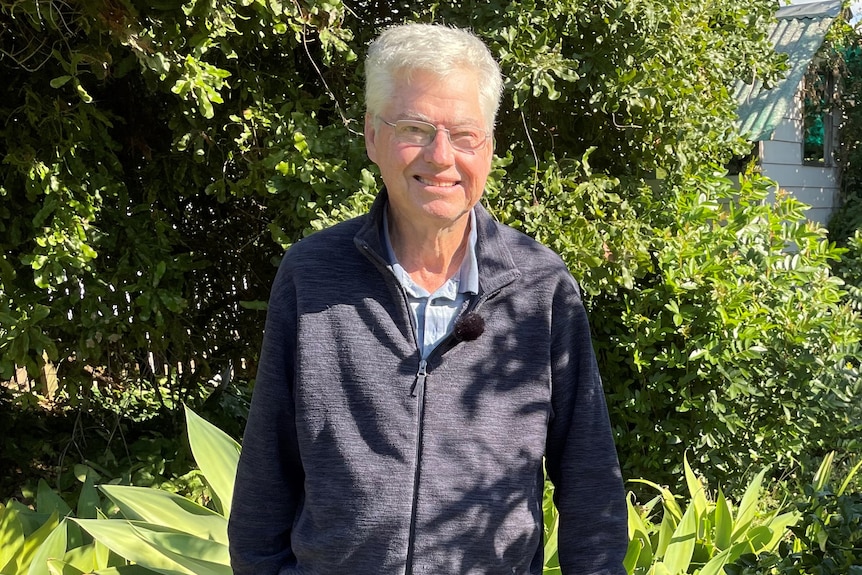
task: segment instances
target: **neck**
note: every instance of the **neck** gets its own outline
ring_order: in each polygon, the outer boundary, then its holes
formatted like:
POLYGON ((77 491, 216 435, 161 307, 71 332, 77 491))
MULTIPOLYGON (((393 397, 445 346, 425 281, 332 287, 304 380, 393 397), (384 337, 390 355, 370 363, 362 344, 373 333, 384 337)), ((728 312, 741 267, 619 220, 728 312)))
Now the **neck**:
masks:
POLYGON ((468 214, 456 221, 452 226, 430 230, 423 230, 394 218, 390 212, 388 223, 390 240, 398 262, 409 275, 411 279, 430 293, 435 291, 458 272, 467 250, 470 218, 468 214))

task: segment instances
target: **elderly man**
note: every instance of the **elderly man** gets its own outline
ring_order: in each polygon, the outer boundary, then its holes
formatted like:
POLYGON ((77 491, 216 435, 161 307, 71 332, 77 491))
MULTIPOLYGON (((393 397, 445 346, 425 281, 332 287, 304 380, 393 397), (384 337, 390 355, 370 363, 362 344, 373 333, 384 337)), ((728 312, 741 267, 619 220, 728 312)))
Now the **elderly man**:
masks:
POLYGON ((366 145, 369 158, 378 166, 385 186, 368 214, 298 241, 285 255, 272 290, 258 374, 238 472, 229 529, 232 564, 235 575, 356 574, 540 574, 543 561, 542 505, 544 469, 553 482, 560 516, 559 543, 561 568, 566 575, 620 575, 627 542, 624 493, 585 312, 577 285, 558 256, 522 234, 495 222, 479 204, 492 162, 492 131, 502 86, 500 70, 484 44, 467 31, 415 24, 389 28, 371 45, 366 64, 366 145))

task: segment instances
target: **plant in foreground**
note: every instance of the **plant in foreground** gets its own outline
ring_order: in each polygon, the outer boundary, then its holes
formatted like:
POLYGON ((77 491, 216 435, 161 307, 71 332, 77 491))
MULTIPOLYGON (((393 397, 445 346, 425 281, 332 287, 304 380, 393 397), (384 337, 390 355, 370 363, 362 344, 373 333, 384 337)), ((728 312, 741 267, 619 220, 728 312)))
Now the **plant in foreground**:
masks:
POLYGON ((213 510, 182 496, 158 489, 118 485, 102 485, 98 488, 108 499, 100 499, 88 474, 79 502, 77 518, 73 517, 70 509, 45 485, 40 487, 35 511, 13 502, 4 507, 0 504, 0 575, 152 575, 231 575, 227 547, 227 521, 235 471, 240 449, 237 442, 186 408, 188 434, 192 452, 211 491, 213 510), (105 512, 110 506, 117 515, 109 517, 105 512))
MULTIPOLYGON (((159 489, 109 484, 94 488, 94 474, 81 470, 82 488, 76 514, 45 484, 40 485, 35 511, 13 501, 0 508, 0 575, 230 575, 227 534, 227 521, 240 444, 186 408, 188 435, 192 453, 210 490, 211 506, 203 506, 190 499, 159 489)), ((741 556, 752 557, 772 551, 802 516, 806 527, 793 530, 813 548, 811 541, 835 550, 851 539, 844 532, 855 533, 854 544, 859 541, 859 524, 862 517, 862 497, 830 502, 821 498, 790 513, 762 512, 761 490, 765 469, 754 477, 737 508, 719 491, 714 501, 709 497, 705 483, 694 475, 686 459, 684 466, 690 499, 684 511, 671 491, 647 480, 636 480, 656 489, 660 495, 639 508, 628 499, 630 545, 625 564, 629 575, 677 575, 684 573, 719 575, 741 556), (846 519, 840 541, 831 547, 838 523, 831 522, 837 513, 846 519), (661 521, 653 524, 651 517, 659 502, 662 510, 661 521)), ((549 484, 544 498, 546 575, 560 574, 556 534, 558 519, 553 504, 553 489, 549 484)), ((806 571, 748 571, 729 571, 733 575, 803 575, 806 571)), ((829 457, 815 477, 815 489, 819 494, 828 482, 829 457)), ((856 572, 822 571, 831 574, 856 572)))
POLYGON ((794 525, 800 516, 797 512, 780 513, 779 510, 763 513, 764 503, 760 495, 766 469, 757 474, 747 488, 738 507, 734 507, 720 489, 714 501, 708 496, 705 482, 694 474, 686 459, 684 463, 684 474, 690 497, 687 508, 683 510, 674 496, 668 489, 642 479, 635 481, 651 486, 659 492, 658 496, 639 509, 634 504, 630 495, 628 503, 630 541, 625 566, 629 575, 674 575, 689 573, 704 575, 722 575, 724 566, 745 553, 767 551, 775 548, 790 526, 794 525), (660 501, 662 510, 660 523, 654 524, 650 518, 655 507, 660 501))
POLYGON ((796 504, 801 520, 791 528, 793 538, 782 541, 775 553, 751 553, 741 556, 734 564, 726 566, 727 575, 862 575, 862 492, 847 492, 847 488, 862 465, 862 460, 854 466, 837 490, 833 491, 830 480, 834 451, 824 459, 815 477, 814 483, 805 489, 807 499, 796 504))

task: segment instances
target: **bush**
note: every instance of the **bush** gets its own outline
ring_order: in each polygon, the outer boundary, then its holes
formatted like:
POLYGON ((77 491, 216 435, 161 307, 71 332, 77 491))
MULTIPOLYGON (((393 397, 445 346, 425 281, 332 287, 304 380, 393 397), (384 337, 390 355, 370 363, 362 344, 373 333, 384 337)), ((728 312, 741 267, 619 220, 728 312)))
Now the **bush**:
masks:
POLYGON ((860 316, 843 303, 842 281, 831 273, 830 266, 842 253, 825 239, 825 230, 804 220, 804 206, 790 196, 778 194, 773 205, 766 202, 773 183, 757 176, 741 177, 739 187, 706 174, 688 180, 663 208, 673 222, 653 229, 640 248, 650 256, 633 287, 595 295, 591 303, 596 343, 614 420, 618 428, 618 449, 629 476, 640 474, 671 484, 680 473, 683 445, 693 450, 692 464, 715 482, 734 487, 740 471, 770 460, 785 470, 817 458, 839 445, 849 448, 862 424, 857 398, 860 382, 860 316))
POLYGON ((862 225, 851 236, 846 239, 846 247, 847 251, 835 265, 835 273, 846 282, 845 288, 847 292, 847 300, 850 306, 857 312, 862 313, 862 225))
MULTIPOLYGON (((844 491, 848 484, 860 467, 858 463, 840 487, 833 490, 825 479, 806 487, 804 500, 797 504, 799 522, 790 528, 794 538, 782 541, 776 553, 746 554, 734 564, 727 567, 727 575, 862 575, 862 493, 844 491)), ((823 463, 832 462, 830 457, 823 463)))

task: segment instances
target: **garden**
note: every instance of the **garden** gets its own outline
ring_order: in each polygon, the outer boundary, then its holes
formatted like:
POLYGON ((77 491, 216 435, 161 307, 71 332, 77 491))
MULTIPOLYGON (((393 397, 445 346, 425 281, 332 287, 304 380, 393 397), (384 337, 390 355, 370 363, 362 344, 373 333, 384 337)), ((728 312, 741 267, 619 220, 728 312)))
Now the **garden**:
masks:
MULTIPOLYGON (((739 132, 731 86, 738 80, 772 85, 788 66, 767 40, 776 3, 769 0, 428 1, 254 0, 0 0, 0 343, 0 488, 0 575, 156 574, 228 575, 226 518, 272 279, 284 249, 304 236, 366 210, 381 184, 363 149, 362 63, 367 44, 385 25, 405 20, 432 21, 471 28, 487 43, 502 65, 507 88, 495 132, 495 164, 483 202, 496 217, 559 252, 582 286, 629 498, 629 575, 862 575, 862 164, 862 49, 857 31, 844 19, 834 22, 813 66, 833 70, 841 77, 843 204, 827 228, 806 220, 806 207, 747 162, 753 147, 739 132)), ((546 574, 557 573, 553 486, 546 486, 546 574)))

